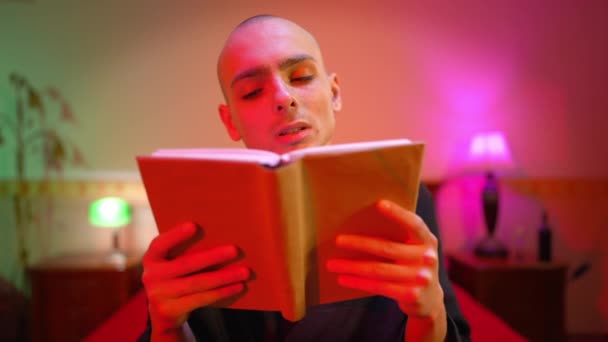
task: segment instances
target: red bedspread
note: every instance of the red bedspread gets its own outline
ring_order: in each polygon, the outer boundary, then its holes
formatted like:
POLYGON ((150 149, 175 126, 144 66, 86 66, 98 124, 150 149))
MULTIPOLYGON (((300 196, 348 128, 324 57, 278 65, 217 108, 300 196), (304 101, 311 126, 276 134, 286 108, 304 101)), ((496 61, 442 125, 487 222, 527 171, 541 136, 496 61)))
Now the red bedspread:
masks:
MULTIPOLYGON (((90 342, 108 342, 135 341, 144 329, 146 324, 147 316, 146 300, 144 291, 140 291, 137 295, 133 297, 130 301, 99 327, 90 334, 85 341, 90 342)), ((466 292, 454 284, 454 289, 459 301, 463 313, 470 323, 472 331, 472 341, 481 342, 487 341, 498 342, 504 341, 513 342, 528 341, 513 330, 499 318, 490 311, 481 305, 466 292)))

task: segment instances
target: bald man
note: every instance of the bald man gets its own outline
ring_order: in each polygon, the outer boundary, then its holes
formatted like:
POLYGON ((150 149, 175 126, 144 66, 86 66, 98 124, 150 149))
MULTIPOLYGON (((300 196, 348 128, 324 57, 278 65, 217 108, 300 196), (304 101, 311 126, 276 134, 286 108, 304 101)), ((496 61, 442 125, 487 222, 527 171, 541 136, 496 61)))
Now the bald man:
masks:
MULTIPOLYGON (((237 256, 238 246, 227 245, 192 254, 168 258, 172 249, 195 238, 196 223, 183 223, 153 240, 143 259, 144 271, 143 281, 147 293, 150 318, 148 328, 140 340, 165 341, 195 340, 212 341, 417 341, 469 340, 469 328, 461 314, 441 262, 442 258, 432 200, 427 190, 421 187, 417 212, 412 213, 391 202, 379 199, 376 209, 388 218, 395 221, 416 238, 416 244, 382 240, 356 235, 338 236, 336 246, 386 258, 392 262, 335 259, 328 262, 327 269, 337 274, 341 286, 369 291, 370 297, 355 300, 309 307, 305 318, 297 322, 286 322, 278 312, 267 312, 210 308, 214 302, 234 296, 243 291, 252 271, 245 267, 217 268, 232 262, 237 256)), ((306 147, 326 145, 331 141, 335 127, 335 116, 342 108, 339 83, 336 74, 327 72, 318 43, 312 34, 293 22, 279 17, 263 15, 249 18, 236 27, 227 40, 218 60, 217 73, 226 103, 219 106, 220 117, 230 137, 236 141, 242 140, 247 147, 282 153, 306 147)))

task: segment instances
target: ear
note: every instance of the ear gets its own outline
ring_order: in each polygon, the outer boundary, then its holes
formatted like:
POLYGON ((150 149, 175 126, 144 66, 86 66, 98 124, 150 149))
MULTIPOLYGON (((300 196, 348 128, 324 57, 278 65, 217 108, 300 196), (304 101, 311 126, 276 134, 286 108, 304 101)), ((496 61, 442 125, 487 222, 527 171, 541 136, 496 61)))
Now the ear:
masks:
POLYGON ((340 90, 339 81, 336 73, 331 73, 329 76, 331 92, 332 92, 332 108, 334 112, 339 112, 342 108, 341 92, 340 90))
POLYGON ((228 133, 232 140, 237 141, 241 140, 241 136, 234 123, 232 119, 231 111, 229 106, 224 104, 220 104, 218 108, 219 114, 222 121, 228 133))

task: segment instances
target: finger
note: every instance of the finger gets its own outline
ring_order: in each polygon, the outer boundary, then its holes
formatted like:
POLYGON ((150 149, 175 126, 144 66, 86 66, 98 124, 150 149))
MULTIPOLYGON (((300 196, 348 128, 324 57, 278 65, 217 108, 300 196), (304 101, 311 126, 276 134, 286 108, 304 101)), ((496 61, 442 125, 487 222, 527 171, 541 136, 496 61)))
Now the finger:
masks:
POLYGON ((376 262, 358 261, 339 259, 334 259, 327 262, 327 267, 330 272, 339 273, 371 279, 394 282, 398 282, 402 284, 415 285, 425 285, 432 279, 432 275, 431 271, 425 268, 413 267, 405 265, 376 262))
POLYGON ((238 256, 238 250, 236 246, 232 245, 225 245, 186 255, 184 255, 170 261, 161 262, 150 265, 144 270, 143 279, 144 283, 161 279, 170 279, 187 275, 227 262, 234 259, 238 256))
POLYGON ((378 209, 388 218, 395 221, 407 230, 413 240, 422 243, 436 243, 436 238, 430 231, 422 219, 417 215, 411 211, 407 210, 391 201, 387 200, 382 200, 378 202, 378 209))
POLYGON ((171 249, 188 240, 189 239, 194 237, 198 229, 194 223, 188 222, 176 226, 168 231, 157 236, 151 243, 143 258, 143 264, 166 260, 171 249))
POLYGON ((154 288, 149 295, 158 298, 176 298, 198 293, 206 292, 235 283, 244 281, 248 279, 250 275, 249 268, 242 266, 226 268, 216 271, 197 274, 186 277, 174 279, 166 282, 154 288))
POLYGON ((152 305, 156 304, 155 311, 159 312, 159 314, 165 317, 177 317, 190 312, 198 308, 212 304, 220 300, 228 298, 242 292, 245 288, 244 283, 236 283, 230 285, 201 293, 197 293, 171 300, 159 302, 151 302, 152 305))
POLYGON ((184 303, 184 307, 190 312, 202 306, 206 306, 214 303, 220 300, 228 298, 240 293, 245 289, 245 285, 241 283, 234 284, 219 288, 203 293, 199 293, 188 296, 181 299, 184 303))
POLYGON ((358 235, 341 234, 337 237, 336 242, 338 247, 354 250, 362 252, 392 260, 397 260, 403 262, 418 263, 423 261, 425 252, 428 250, 429 246, 417 245, 412 245, 376 238, 358 235))
POLYGON ((377 295, 381 295, 393 299, 399 303, 411 303, 417 300, 420 289, 414 286, 408 286, 401 284, 375 280, 345 275, 338 276, 338 283, 342 286, 365 291, 377 295))

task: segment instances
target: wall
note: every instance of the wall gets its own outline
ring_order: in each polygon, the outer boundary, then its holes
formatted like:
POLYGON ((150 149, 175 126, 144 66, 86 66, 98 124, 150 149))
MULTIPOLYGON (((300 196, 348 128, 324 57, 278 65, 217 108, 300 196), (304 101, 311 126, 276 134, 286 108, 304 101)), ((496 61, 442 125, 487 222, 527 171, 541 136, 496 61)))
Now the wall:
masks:
MULTIPOLYGON (((215 60, 229 29, 249 14, 268 12, 283 14, 303 24, 319 37, 329 69, 341 75, 345 108, 338 118, 339 128, 335 142, 403 136, 424 140, 429 144, 424 176, 435 179, 445 176, 452 153, 475 131, 502 129, 510 140, 526 176, 607 176, 608 164, 595 156, 607 153, 608 144, 597 144, 608 119, 604 116, 607 45, 600 43, 607 25, 602 17, 607 5, 602 1, 571 1, 499 2, 489 7, 485 1, 439 2, 386 1, 381 5, 365 1, 352 1, 347 5, 292 4, 278 1, 256 4, 245 1, 185 1, 178 5, 164 1, 111 1, 91 3, 64 0, 3 3, 0 7, 1 76, 15 70, 25 73, 37 86, 54 85, 69 99, 79 120, 71 136, 81 144, 93 170, 136 169, 132 156, 162 147, 195 146, 232 146, 217 118, 216 107, 222 101, 215 77, 215 60)), ((2 81, 0 94, 6 99, 8 85, 2 81)))
MULTIPOLYGON (((603 40, 608 24, 603 18, 608 6, 605 1, 440 1, 353 1, 346 3, 268 1, 263 4, 242 0, 169 2, 157 0, 85 2, 72 0, 0 2, 0 76, 4 81, 11 71, 23 72, 38 87, 55 86, 69 102, 77 121, 62 128, 63 132, 81 148, 88 165, 84 172, 126 172, 137 178, 134 155, 149 153, 159 147, 240 146, 227 139, 215 110, 222 99, 215 78, 215 60, 225 37, 236 23, 250 15, 267 12, 286 16, 309 28, 320 40, 328 68, 339 73, 345 106, 338 116, 338 131, 334 142, 400 137, 425 140, 427 147, 423 178, 435 180, 451 178, 467 139, 476 131, 497 129, 506 133, 519 167, 517 176, 524 179, 605 180, 608 176, 608 144, 600 143, 608 125, 606 88, 608 48, 603 40)), ((591 257, 594 265, 589 274, 570 287, 568 329, 574 332, 607 332, 608 285, 604 273, 607 258, 599 243, 606 242, 605 217, 593 196, 578 200, 513 191, 516 213, 528 231, 536 226, 541 207, 548 207, 556 228, 558 256, 574 262, 591 257)), ((446 248, 463 249, 480 234, 463 228, 468 222, 480 228, 472 198, 450 195, 461 190, 474 195, 480 187, 466 181, 445 187, 442 200, 450 203, 441 213, 446 248)), ((54 212, 63 218, 64 225, 55 224, 48 253, 81 247, 103 248, 107 237, 76 228, 87 224, 80 212, 85 206, 65 200, 54 212)), ((0 147, 0 177, 10 179, 15 175, 10 136, 5 134, 6 143, 0 147)), ((14 110, 8 82, 0 81, 0 114, 14 110)), ((153 236, 149 215, 142 206, 145 235, 137 242, 144 245, 153 236)), ((31 154, 29 177, 42 176, 39 160, 31 154)), ((9 204, 2 202, 2 229, 11 226, 9 204)), ((58 111, 51 107, 49 118, 58 111)))

